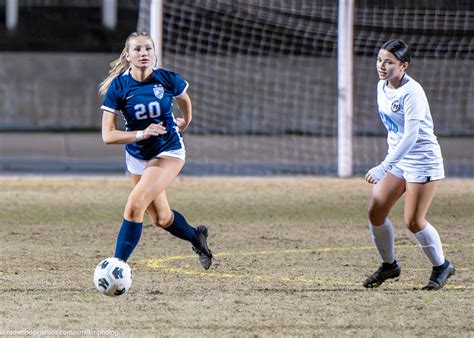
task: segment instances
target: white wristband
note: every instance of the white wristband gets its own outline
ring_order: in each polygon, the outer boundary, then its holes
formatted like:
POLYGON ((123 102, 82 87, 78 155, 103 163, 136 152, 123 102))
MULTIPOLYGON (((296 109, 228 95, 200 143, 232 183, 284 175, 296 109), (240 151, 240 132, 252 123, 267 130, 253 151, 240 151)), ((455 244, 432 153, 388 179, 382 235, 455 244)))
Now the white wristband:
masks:
POLYGON ((138 141, 144 139, 144 135, 143 131, 137 131, 136 134, 135 139, 138 141))

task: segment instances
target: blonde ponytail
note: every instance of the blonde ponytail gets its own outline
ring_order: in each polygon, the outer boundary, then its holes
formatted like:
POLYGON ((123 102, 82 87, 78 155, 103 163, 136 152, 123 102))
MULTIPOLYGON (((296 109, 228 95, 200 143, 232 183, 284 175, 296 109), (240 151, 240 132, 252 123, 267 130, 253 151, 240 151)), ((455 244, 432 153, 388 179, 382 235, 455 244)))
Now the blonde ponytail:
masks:
MULTIPOLYGON (((119 58, 110 63, 111 68, 108 73, 108 76, 100 83, 99 88, 99 95, 104 96, 113 80, 113 79, 126 70, 130 67, 130 63, 126 59, 126 55, 128 52, 130 41, 133 38, 140 36, 144 36, 149 38, 152 42, 154 49, 154 45, 153 41, 146 32, 135 32, 130 34, 125 43, 125 46, 121 53, 119 58)), ((155 58, 155 64, 156 62, 156 56, 155 58)))
POLYGON ((128 52, 128 48, 129 47, 125 46, 119 58, 110 63, 111 68, 108 73, 108 76, 100 83, 99 88, 99 95, 104 96, 108 89, 113 79, 121 73, 129 68, 129 63, 126 59, 126 53, 128 52))

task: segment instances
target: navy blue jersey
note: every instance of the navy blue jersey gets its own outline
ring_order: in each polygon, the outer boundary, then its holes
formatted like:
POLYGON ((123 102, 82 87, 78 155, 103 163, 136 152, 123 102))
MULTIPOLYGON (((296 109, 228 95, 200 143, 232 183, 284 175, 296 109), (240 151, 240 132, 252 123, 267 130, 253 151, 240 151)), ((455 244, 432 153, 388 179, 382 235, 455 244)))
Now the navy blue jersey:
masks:
POLYGON ((121 113, 124 118, 127 131, 142 130, 146 129, 150 124, 163 122, 168 133, 158 136, 154 136, 138 142, 125 145, 127 152, 134 157, 145 160, 149 160, 164 151, 177 150, 183 148, 182 138, 174 119, 172 106, 175 97, 182 95, 187 89, 188 83, 181 78, 179 74, 162 69, 154 69, 151 75, 146 81, 140 82, 133 79, 128 70, 115 77, 106 93, 101 109, 116 114, 121 113))

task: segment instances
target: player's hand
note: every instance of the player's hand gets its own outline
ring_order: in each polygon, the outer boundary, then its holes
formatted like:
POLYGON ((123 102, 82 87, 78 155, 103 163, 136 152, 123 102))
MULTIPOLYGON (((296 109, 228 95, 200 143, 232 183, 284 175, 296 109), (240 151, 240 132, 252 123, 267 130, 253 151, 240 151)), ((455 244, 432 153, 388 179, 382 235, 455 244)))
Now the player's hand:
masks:
POLYGON ((181 132, 184 132, 189 125, 189 122, 185 121, 185 119, 183 118, 176 118, 176 123, 178 127, 181 132))
POLYGON ((152 124, 147 127, 143 132, 143 136, 145 139, 150 137, 153 136, 157 136, 166 134, 167 130, 166 129, 164 125, 163 127, 163 122, 158 123, 160 124, 152 124))
POLYGON ((377 183, 384 177, 388 170, 388 168, 387 168, 381 164, 373 168, 368 171, 365 177, 365 179, 368 183, 375 184, 377 183))

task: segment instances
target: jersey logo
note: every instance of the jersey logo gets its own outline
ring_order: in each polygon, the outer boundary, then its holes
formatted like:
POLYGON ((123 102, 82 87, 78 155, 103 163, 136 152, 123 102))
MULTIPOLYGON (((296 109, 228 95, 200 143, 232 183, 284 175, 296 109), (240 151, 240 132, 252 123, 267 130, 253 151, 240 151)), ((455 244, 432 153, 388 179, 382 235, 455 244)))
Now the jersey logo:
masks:
POLYGON ((159 99, 162 99, 164 94, 164 89, 162 85, 161 84, 159 85, 154 85, 153 91, 155 96, 159 99))
POLYGON ((400 109, 400 105, 398 100, 396 100, 392 102, 391 107, 392 112, 398 112, 400 109))
POLYGON ((386 114, 382 112, 379 112, 380 117, 386 128, 389 131, 396 133, 398 132, 398 127, 396 123, 386 114))

